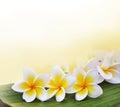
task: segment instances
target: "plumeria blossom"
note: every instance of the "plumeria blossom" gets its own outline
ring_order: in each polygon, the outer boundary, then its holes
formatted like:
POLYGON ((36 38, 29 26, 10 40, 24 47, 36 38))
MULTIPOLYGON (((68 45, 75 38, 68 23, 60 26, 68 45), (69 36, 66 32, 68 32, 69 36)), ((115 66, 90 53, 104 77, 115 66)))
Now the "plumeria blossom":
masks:
POLYGON ((86 71, 79 69, 81 68, 77 68, 76 70, 75 68, 75 74, 76 80, 73 86, 67 90, 67 93, 76 93, 75 95, 75 99, 78 101, 80 101, 84 99, 88 96, 92 98, 94 98, 98 97, 103 94, 103 92, 102 88, 97 84, 101 82, 101 80, 99 80, 98 73, 96 72, 91 71, 85 72, 86 71))
POLYGON ((51 76, 50 80, 48 84, 48 88, 50 89, 47 90, 48 94, 48 99, 53 98, 51 97, 56 96, 56 101, 59 102, 63 101, 65 97, 66 93, 65 95, 67 89, 74 83, 74 77, 72 75, 68 74, 67 75, 63 72, 61 68, 57 66, 53 67, 51 76))
POLYGON ((100 74, 107 82, 111 83, 116 84, 120 83, 120 63, 115 62, 114 63, 113 58, 111 54, 107 55, 106 55, 103 62, 101 66, 97 66, 97 69, 100 74))
POLYGON ((24 68, 23 75, 23 80, 15 83, 12 87, 13 90, 17 92, 23 93, 23 94, 22 98, 27 102, 31 102, 35 100, 35 98, 37 98, 42 101, 48 100, 47 99, 47 93, 45 88, 47 84, 48 76, 44 74, 38 75, 31 69, 30 68, 26 68, 25 70, 24 68))

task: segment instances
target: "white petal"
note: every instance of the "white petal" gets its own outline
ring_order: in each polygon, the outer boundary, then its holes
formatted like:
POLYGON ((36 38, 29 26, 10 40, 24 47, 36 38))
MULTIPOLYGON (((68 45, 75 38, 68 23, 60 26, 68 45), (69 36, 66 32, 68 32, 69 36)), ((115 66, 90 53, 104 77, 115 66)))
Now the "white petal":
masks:
POLYGON ((94 83, 97 83, 98 84, 104 81, 104 79, 101 75, 100 76, 96 70, 91 70, 87 72, 87 76, 89 76, 94 78, 94 83))
POLYGON ((36 89, 37 98, 42 101, 46 101, 48 98, 48 97, 46 89, 45 89, 41 87, 37 88, 36 89))
POLYGON ((101 76, 105 79, 111 79, 112 77, 112 73, 110 73, 110 72, 106 74, 107 73, 103 73, 105 72, 98 66, 97 65, 97 69, 101 76))
POLYGON ((115 66, 116 71, 119 71, 120 73, 120 64, 118 62, 116 65, 115 63, 112 67, 114 68, 115 66))
POLYGON ((36 72, 35 72, 30 68, 24 68, 23 71, 23 79, 28 82, 33 82, 35 79, 37 75, 36 72))
POLYGON ((81 88, 80 87, 80 86, 76 84, 74 84, 74 85, 70 87, 65 90, 66 92, 66 93, 70 94, 75 93, 83 89, 81 88))
POLYGON ((95 83, 99 84, 102 83, 104 81, 104 78, 100 74, 98 74, 98 79, 96 80, 97 82, 95 83), (98 81, 97 81, 98 80, 98 81))
MULTIPOLYGON (((92 98, 96 98, 102 95, 103 93, 103 92, 102 88, 98 85, 94 85, 93 87, 93 91, 89 92, 91 93, 88 92, 88 96, 92 98)), ((88 91, 89 91, 89 90, 88 89, 88 91)))
POLYGON ((114 73, 112 79, 106 80, 108 82, 114 84, 120 84, 120 72, 118 71, 114 71, 114 73))
POLYGON ((105 66, 103 67, 108 68, 110 66, 111 66, 112 61, 112 57, 111 54, 109 55, 110 54, 106 55, 102 64, 102 66, 105 66))
POLYGON ((76 92, 77 91, 72 89, 74 88, 72 86, 70 87, 65 90, 67 92, 65 93, 71 94, 76 92))
POLYGON ((73 89, 73 86, 75 82, 76 78, 76 77, 69 74, 70 75, 66 75, 67 78, 66 79, 68 80, 69 84, 68 88, 65 90, 65 92, 70 94, 71 93, 75 93, 77 91, 73 89))
POLYGON ((76 79, 75 76, 74 76, 70 74, 66 74, 65 79, 68 81, 69 85, 68 83, 68 88, 72 86, 75 82, 76 79))
POLYGON ((56 101, 59 102, 63 101, 65 97, 65 91, 63 87, 61 87, 61 91, 60 89, 56 94, 56 101))
POLYGON ((98 65, 99 67, 102 63, 102 59, 95 57, 97 58, 93 58, 90 60, 89 61, 86 65, 86 68, 89 70, 94 69, 92 70, 96 70, 98 65))
POLYGON ((83 89, 85 90, 82 90, 76 93, 75 98, 77 101, 80 101, 86 98, 88 94, 88 90, 87 89, 83 89))
POLYGON ((22 81, 18 81, 20 82, 16 82, 12 87, 13 90, 17 92, 23 92, 29 89, 26 82, 22 81), (27 85, 23 87, 22 85, 24 85, 22 84, 27 85))
POLYGON ((52 75, 51 75, 53 79, 55 75, 58 74, 60 74, 64 79, 65 74, 61 69, 59 66, 56 66, 52 68, 52 75))
POLYGON ((23 98, 26 102, 30 102, 34 101, 36 97, 36 93, 35 90, 29 90, 23 93, 23 98))
POLYGON ((64 78, 65 77, 65 73, 62 71, 60 67, 56 66, 52 69, 52 74, 50 79, 52 79, 56 84, 60 84, 64 78))
POLYGON ((47 93, 48 99, 53 98, 51 97, 55 96, 56 92, 57 94, 58 89, 54 88, 49 88, 47 91, 47 93))
POLYGON ((50 76, 47 74, 40 74, 36 79, 35 81, 37 85, 38 84, 39 86, 46 87, 47 87, 48 83, 50 79, 50 76))
POLYGON ((84 75, 85 76, 86 76, 86 72, 81 68, 79 67, 75 69, 74 72, 75 77, 76 76, 80 73, 84 75))

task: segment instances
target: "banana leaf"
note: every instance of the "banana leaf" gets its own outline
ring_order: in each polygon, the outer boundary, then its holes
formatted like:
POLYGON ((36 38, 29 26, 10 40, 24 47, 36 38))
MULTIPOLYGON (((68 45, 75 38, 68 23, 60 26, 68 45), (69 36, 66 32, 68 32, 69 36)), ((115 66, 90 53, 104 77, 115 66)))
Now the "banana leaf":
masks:
POLYGON ((120 84, 115 85, 104 82, 101 84, 100 84, 103 89, 104 92, 102 96, 99 97, 94 99, 90 98, 87 97, 85 100, 79 102, 74 100, 75 94, 67 94, 65 99, 64 101, 60 103, 56 102, 55 98, 53 98, 45 102, 40 102, 40 101, 36 99, 34 102, 30 103, 26 103, 22 98, 22 94, 16 92, 11 89, 12 84, 9 84, 0 86, 0 100, 6 104, 13 107, 120 107, 120 84))

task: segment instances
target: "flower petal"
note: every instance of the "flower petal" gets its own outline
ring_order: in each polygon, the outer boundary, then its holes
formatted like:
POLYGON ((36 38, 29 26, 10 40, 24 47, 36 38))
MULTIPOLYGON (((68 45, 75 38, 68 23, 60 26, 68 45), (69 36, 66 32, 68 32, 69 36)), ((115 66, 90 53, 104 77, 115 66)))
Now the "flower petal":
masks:
POLYGON ((36 95, 38 99, 42 101, 46 101, 48 97, 47 95, 47 91, 43 88, 42 87, 38 87, 34 90, 36 90, 36 95))
POLYGON ((36 77, 36 73, 31 69, 29 68, 25 68, 23 71, 23 78, 26 82, 31 83, 33 83, 36 77))
POLYGON ((29 87, 27 83, 23 81, 18 81, 20 82, 16 82, 12 87, 13 90, 17 92, 23 92, 29 89, 29 87))
POLYGON ((58 90, 59 89, 53 88, 49 88, 47 91, 48 99, 52 98, 56 93, 58 90))
POLYGON ((31 102, 35 100, 36 96, 36 92, 33 88, 33 90, 29 90, 23 93, 23 99, 27 102, 31 102))
POLYGON ((52 69, 52 79, 54 79, 54 81, 58 84, 62 81, 65 75, 65 74, 61 69, 60 67, 56 66, 52 69))
POLYGON ((57 87, 57 83, 52 79, 50 79, 50 81, 48 83, 48 87, 51 88, 56 88, 57 87))
POLYGON ((86 68, 89 70, 94 69, 92 70, 96 70, 98 65, 99 67, 102 63, 102 58, 100 58, 94 57, 96 58, 92 58, 91 61, 90 59, 86 65, 86 68))
POLYGON ((75 98, 77 101, 80 101, 87 97, 88 93, 88 91, 85 87, 85 89, 83 89, 76 93, 75 98))
POLYGON ((106 55, 104 58, 104 62, 103 60, 102 66, 106 67, 104 68, 109 68, 107 67, 111 66, 112 58, 111 54, 106 55))
POLYGON ((109 73, 105 73, 99 66, 97 67, 98 71, 103 78, 106 79, 111 79, 112 77, 112 73, 108 72, 109 73))
POLYGON ((119 84, 120 82, 120 72, 119 71, 115 71, 114 70, 112 79, 106 80, 108 82, 114 84, 119 84))
POLYGON ((82 75, 86 76, 86 73, 83 68, 77 67, 79 68, 74 69, 74 75, 76 76, 81 73, 82 75))
POLYGON ((76 80, 77 83, 82 84, 83 83, 85 78, 83 74, 81 74, 81 73, 77 75, 76 80))
POLYGON ((92 85, 94 86, 90 85, 92 86, 88 86, 88 96, 92 98, 96 98, 102 95, 103 93, 103 92, 102 88, 98 85, 92 85))
POLYGON ((80 69, 81 68, 76 68, 78 69, 75 69, 74 74, 76 77, 76 83, 81 84, 83 83, 86 75, 86 72, 80 69))
POLYGON ((35 83, 36 86, 46 87, 48 83, 49 79, 49 75, 45 74, 41 74, 36 78, 35 83))
POLYGON ((63 87, 61 87, 61 88, 56 94, 56 101, 59 102, 63 101, 65 97, 65 91, 63 87))
POLYGON ((119 64, 115 64, 111 67, 114 68, 116 68, 114 69, 120 72, 120 64, 118 63, 119 64))
POLYGON ((85 81, 86 79, 86 83, 92 84, 96 83, 95 84, 97 83, 98 84, 102 82, 104 81, 102 80, 104 80, 102 76, 97 73, 99 72, 92 70, 91 70, 87 72, 87 75, 85 81))
POLYGON ((64 78, 61 83, 61 86, 65 88, 65 89, 68 88, 69 84, 69 81, 65 78, 64 78))
POLYGON ((78 84, 74 84, 74 85, 66 89, 66 93, 70 94, 75 93, 81 90, 83 88, 78 84), (81 88, 80 89, 80 87, 81 87, 81 88))
POLYGON ((65 78, 62 80, 62 88, 63 86, 65 90, 66 89, 70 87, 74 84, 75 80, 75 76, 73 76, 70 74, 66 74, 65 78))

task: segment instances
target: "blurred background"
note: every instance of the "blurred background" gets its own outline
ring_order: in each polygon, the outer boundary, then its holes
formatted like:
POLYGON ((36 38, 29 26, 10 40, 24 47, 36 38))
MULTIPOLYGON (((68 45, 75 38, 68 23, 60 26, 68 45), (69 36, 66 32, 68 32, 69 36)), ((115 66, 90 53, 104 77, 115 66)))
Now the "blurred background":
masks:
POLYGON ((120 0, 59 0, 61 1, 55 0, 0 0, 0 84, 5 84, 15 82, 22 79, 22 69, 25 67, 31 67, 39 73, 42 72, 50 72, 51 67, 56 64, 62 64, 64 63, 70 65, 74 65, 78 59, 84 56, 88 53, 95 50, 120 50, 120 0))

